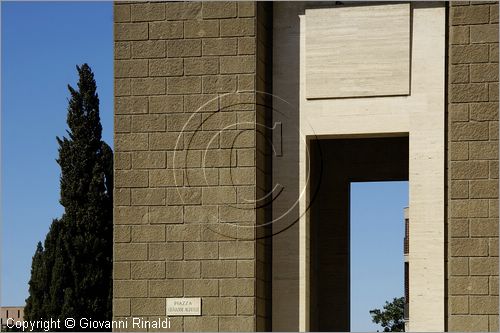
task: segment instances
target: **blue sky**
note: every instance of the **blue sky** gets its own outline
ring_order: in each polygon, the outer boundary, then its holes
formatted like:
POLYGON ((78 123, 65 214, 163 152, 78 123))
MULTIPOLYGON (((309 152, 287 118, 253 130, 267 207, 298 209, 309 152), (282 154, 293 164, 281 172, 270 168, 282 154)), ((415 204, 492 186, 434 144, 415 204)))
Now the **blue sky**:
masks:
POLYGON ((43 241, 53 218, 61 217, 62 208, 59 204, 59 167, 56 162, 58 146, 55 137, 65 135, 68 91, 67 84, 75 86, 78 78, 75 65, 86 62, 92 67, 97 81, 103 130, 103 139, 112 146, 113 121, 112 117, 113 63, 112 3, 108 2, 53 2, 49 3, 11 2, 1 2, 1 84, 2 109, 1 130, 2 168, 2 240, 1 305, 23 305, 26 297, 32 256, 38 241, 43 241))
MULTIPOLYGON (((101 118, 103 126, 103 139, 112 146, 113 39, 112 28, 112 5, 108 2, 53 2, 49 3, 1 2, 2 55, 1 79, 2 83, 1 145, 2 151, 2 244, 1 305, 23 305, 27 296, 31 259, 38 241, 43 241, 52 219, 62 216, 62 209, 59 203, 59 167, 56 162, 58 146, 55 137, 65 135, 68 91, 66 84, 75 85, 77 78, 75 65, 88 62, 95 74, 101 103, 101 118)), ((403 229, 403 209, 408 203, 408 190, 406 182, 386 183, 354 183, 351 188, 351 215, 352 331, 377 330, 377 326, 372 324, 368 312, 372 308, 381 307, 387 299, 403 295, 403 259, 402 255, 403 229)))
POLYGON ((351 307, 351 331, 374 331, 378 329, 382 331, 379 326, 372 323, 369 310, 376 308, 382 308, 386 300, 391 300, 395 297, 404 296, 404 266, 403 247, 404 227, 403 208, 408 206, 408 182, 371 182, 367 183, 351 183, 351 307))

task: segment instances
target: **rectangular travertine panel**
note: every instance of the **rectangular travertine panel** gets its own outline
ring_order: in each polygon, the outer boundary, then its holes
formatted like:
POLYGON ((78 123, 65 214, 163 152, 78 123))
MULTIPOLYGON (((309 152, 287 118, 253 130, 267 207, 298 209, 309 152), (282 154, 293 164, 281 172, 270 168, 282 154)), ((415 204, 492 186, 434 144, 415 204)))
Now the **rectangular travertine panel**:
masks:
POLYGON ((307 9, 305 17, 306 21, 306 98, 337 98, 379 96, 402 95, 408 95, 410 91, 410 8, 409 4, 397 4, 393 5, 359 6, 322 9, 307 9))

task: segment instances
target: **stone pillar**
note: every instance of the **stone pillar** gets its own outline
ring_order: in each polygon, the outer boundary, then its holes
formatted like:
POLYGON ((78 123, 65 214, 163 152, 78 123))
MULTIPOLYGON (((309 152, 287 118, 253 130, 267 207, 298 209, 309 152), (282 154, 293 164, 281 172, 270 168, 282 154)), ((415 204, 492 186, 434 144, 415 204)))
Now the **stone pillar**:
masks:
POLYGON ((498 219, 498 88, 498 1, 479 1, 477 2, 454 2, 449 5, 448 112, 448 150, 447 154, 448 180, 448 261, 447 265, 448 293, 448 331, 498 331, 499 300, 498 295, 499 272, 498 243, 499 224, 498 219))
POLYGON ((258 56, 256 39, 258 27, 257 6, 254 2, 123 2, 114 4, 115 54, 115 125, 114 280, 113 317, 165 317, 167 297, 202 297, 202 316, 170 317, 173 330, 198 331, 249 331, 268 328, 265 323, 269 316, 265 306, 266 294, 262 282, 268 280, 258 265, 266 262, 256 241, 256 224, 265 217, 255 209, 256 187, 265 173, 258 174, 257 133, 256 80, 261 86, 267 77, 257 73, 266 63, 266 57, 258 56))

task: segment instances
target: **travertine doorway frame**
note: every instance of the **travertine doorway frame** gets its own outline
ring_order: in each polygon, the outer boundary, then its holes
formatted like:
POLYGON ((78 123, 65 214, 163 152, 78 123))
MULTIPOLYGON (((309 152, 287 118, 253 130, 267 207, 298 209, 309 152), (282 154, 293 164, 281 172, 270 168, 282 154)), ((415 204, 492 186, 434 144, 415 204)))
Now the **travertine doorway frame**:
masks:
MULTIPOLYGON (((276 68, 273 74, 275 94, 297 105, 299 112, 298 122, 300 127, 298 193, 307 193, 308 166, 307 153, 307 141, 312 138, 359 137, 379 137, 408 134, 410 139, 409 148, 409 197, 412 226, 410 238, 410 260, 412 264, 410 272, 410 306, 411 330, 416 331, 444 331, 445 327, 445 133, 445 8, 443 3, 412 3, 411 8, 412 21, 411 32, 411 93, 407 96, 396 96, 330 99, 306 99, 305 81, 306 73, 305 62, 306 8, 325 8, 325 4, 303 3, 286 9, 287 15, 275 13, 275 19, 287 20, 275 23, 275 27, 290 27, 275 31, 274 38, 275 64, 285 56, 288 64, 298 64, 300 71, 299 79, 291 72, 276 68), (299 45, 294 47, 285 35, 299 30, 299 45), (299 97, 295 99, 287 89, 293 84, 300 84, 299 97), (289 52, 293 48, 300 50, 300 55, 289 52)), ((299 331, 309 330, 309 229, 307 196, 301 196, 299 200, 299 290, 299 331)))

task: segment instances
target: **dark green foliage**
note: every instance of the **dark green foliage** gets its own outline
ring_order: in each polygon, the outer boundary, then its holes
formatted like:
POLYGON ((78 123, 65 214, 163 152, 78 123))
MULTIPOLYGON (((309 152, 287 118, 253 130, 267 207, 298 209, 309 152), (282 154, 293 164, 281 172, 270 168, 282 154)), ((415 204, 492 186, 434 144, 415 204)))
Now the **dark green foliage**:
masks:
POLYGON ((404 296, 399 298, 394 298, 392 302, 386 301, 383 310, 377 309, 370 310, 370 314, 374 323, 379 324, 384 328, 384 332, 404 332, 404 296))
POLYGON ((30 295, 27 301, 25 308, 25 313, 24 317, 27 319, 33 319, 38 318, 43 311, 43 301, 45 297, 46 292, 45 291, 47 287, 46 284, 47 280, 45 268, 43 261, 44 253, 42 243, 38 242, 36 250, 32 260, 31 277, 29 284, 29 293, 30 295))
POLYGON ((88 318, 99 320, 111 320, 112 282, 112 214, 113 154, 111 148, 101 140, 102 128, 100 122, 98 97, 93 73, 88 64, 77 67, 79 75, 78 90, 68 86, 71 95, 68 108, 67 123, 69 128, 67 138, 57 138, 59 145, 59 157, 57 161, 61 168, 60 189, 61 196, 60 202, 64 208, 64 214, 60 219, 54 220, 47 235, 43 248, 40 242, 33 257, 28 297, 25 310, 25 316, 27 320, 43 319, 88 318))

